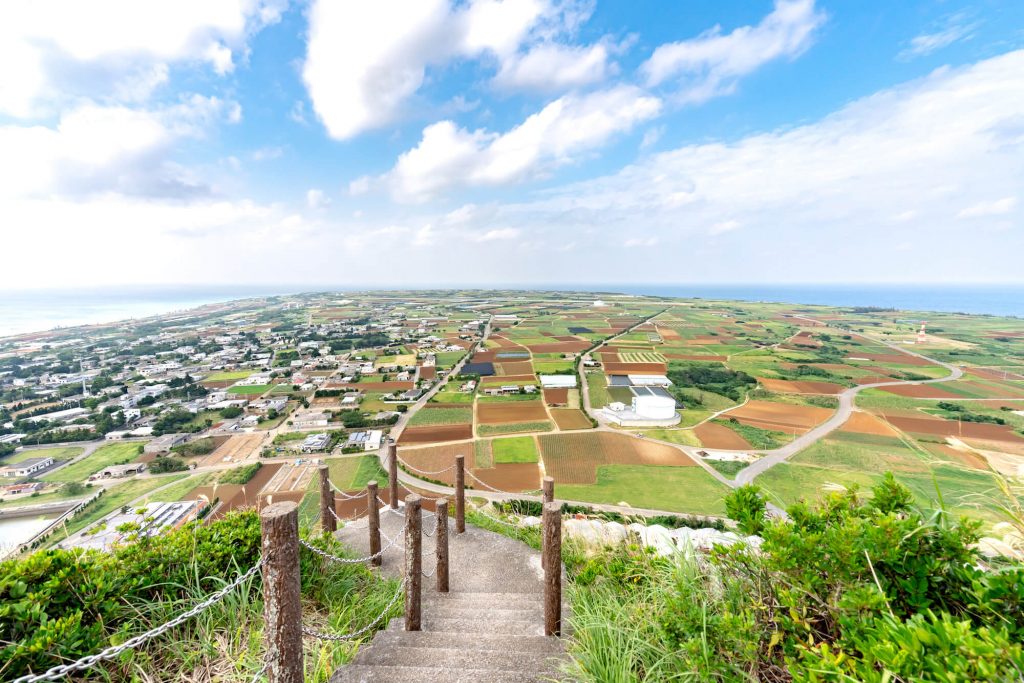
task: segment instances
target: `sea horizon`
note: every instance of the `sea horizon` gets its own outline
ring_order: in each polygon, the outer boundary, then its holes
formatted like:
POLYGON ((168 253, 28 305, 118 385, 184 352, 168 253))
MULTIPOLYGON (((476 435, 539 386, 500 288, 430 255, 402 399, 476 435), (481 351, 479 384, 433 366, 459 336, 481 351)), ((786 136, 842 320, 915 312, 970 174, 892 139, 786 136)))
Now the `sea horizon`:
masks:
POLYGON ((408 285, 399 287, 318 285, 185 285, 114 287, 100 287, 88 289, 41 289, 0 292, 0 337, 42 332, 85 325, 106 324, 173 313, 206 305, 250 298, 318 292, 360 292, 384 290, 466 289, 587 292, 668 297, 846 307, 867 306, 921 312, 961 313, 1024 318, 1024 284, 970 284, 948 285, 916 284, 656 284, 560 283, 487 285, 446 283, 431 285, 408 285))

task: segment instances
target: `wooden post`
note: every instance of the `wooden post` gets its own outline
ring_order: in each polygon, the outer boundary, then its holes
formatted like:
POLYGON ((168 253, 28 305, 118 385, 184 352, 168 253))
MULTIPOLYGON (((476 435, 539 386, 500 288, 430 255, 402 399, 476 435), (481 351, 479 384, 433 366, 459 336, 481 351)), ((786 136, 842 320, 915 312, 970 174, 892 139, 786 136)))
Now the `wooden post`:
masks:
POLYGON ((406 497, 405 514, 406 523, 405 532, 405 575, 406 579, 405 614, 405 631, 419 631, 421 627, 422 550, 421 499, 418 494, 411 494, 406 497))
POLYGON ((262 542, 265 638, 268 665, 267 674, 269 683, 303 683, 303 647, 301 625, 300 566, 299 555, 298 506, 293 502, 280 502, 265 507, 260 514, 262 542))
POLYGON ((440 593, 449 593, 449 564, 448 541, 448 500, 442 497, 436 501, 435 514, 436 523, 435 532, 436 558, 436 590, 440 593))
POLYGON ((560 505, 552 502, 544 504, 543 515, 543 535, 545 587, 544 593, 545 636, 560 635, 561 629, 561 513, 560 505))
POLYGON ((455 528, 456 534, 461 534, 465 532, 465 458, 462 454, 455 457, 455 502, 456 524, 455 528))
MULTIPOLYGON (((552 477, 547 476, 542 479, 542 521, 543 519, 543 510, 546 505, 554 500, 554 481, 552 477)), ((545 562, 545 547, 542 543, 541 555, 542 568, 547 566, 543 562, 545 562)))
MULTIPOLYGON (((369 546, 370 554, 374 555, 380 552, 381 548, 380 523, 379 510, 377 506, 378 500, 378 484, 376 480, 372 480, 367 483, 367 492, 369 540, 369 546)), ((382 556, 377 556, 370 561, 372 566, 381 566, 382 562, 382 556)))
POLYGON ((326 533, 332 533, 336 531, 337 526, 334 514, 335 510, 334 499, 334 493, 331 487, 329 477, 329 469, 327 465, 320 465, 318 469, 319 473, 320 487, 320 511, 322 531, 326 533))
POLYGON ((388 446, 387 447, 389 458, 388 466, 389 470, 389 491, 391 508, 395 510, 399 509, 398 496, 398 467, 397 446, 393 439, 389 438, 388 446))

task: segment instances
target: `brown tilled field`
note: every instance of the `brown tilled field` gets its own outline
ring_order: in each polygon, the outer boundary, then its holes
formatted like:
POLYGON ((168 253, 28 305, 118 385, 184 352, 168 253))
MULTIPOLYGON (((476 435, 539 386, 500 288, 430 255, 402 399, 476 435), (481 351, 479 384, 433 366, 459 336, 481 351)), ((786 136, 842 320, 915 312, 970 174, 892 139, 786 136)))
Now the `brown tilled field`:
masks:
MULTIPOLYGON (((440 472, 454 463, 456 454, 465 456, 466 467, 476 476, 495 488, 515 492, 536 489, 540 482, 540 472, 538 463, 499 464, 490 468, 477 468, 474 463, 474 445, 472 442, 400 449, 399 456, 402 461, 412 466, 411 471, 416 475, 414 468, 438 474, 422 475, 449 485, 454 485, 454 470, 440 472)), ((481 487, 467 477, 467 487, 481 487)))
POLYGON ((476 407, 477 421, 481 424, 495 424, 525 422, 547 420, 548 416, 542 401, 515 401, 504 403, 478 403, 476 407))
POLYGON ((901 353, 883 354, 856 354, 854 358, 863 358, 880 363, 896 365, 929 366, 933 364, 927 360, 901 353))
POLYGON ((533 367, 531 361, 515 361, 511 362, 499 362, 494 364, 497 374, 501 376, 508 376, 531 375, 533 372, 533 367))
POLYGON ((410 427, 406 427, 399 438, 399 445, 463 440, 472 438, 473 432, 471 423, 460 425, 445 425, 410 427))
POLYGON ((495 362, 497 351, 479 351, 474 353, 471 359, 472 363, 495 362))
POLYGON ((832 415, 833 411, 825 408, 777 403, 765 401, 754 400, 722 415, 727 418, 735 418, 743 423, 766 429, 787 432, 803 432, 825 421, 832 415))
POLYGON ((770 391, 781 393, 816 394, 825 394, 834 395, 839 393, 844 390, 843 386, 829 382, 807 381, 796 381, 768 378, 757 378, 764 388, 770 391))
POLYGON ((849 419, 840 427, 840 431, 847 432, 866 434, 888 436, 899 436, 898 432, 886 422, 878 417, 870 413, 859 411, 855 411, 851 415, 849 419))
POLYGON ((880 388, 881 390, 898 396, 917 398, 964 398, 961 396, 948 391, 937 385, 923 384, 903 384, 880 388))
POLYGON ((357 383, 343 384, 339 386, 353 388, 366 392, 383 392, 388 393, 398 390, 405 391, 414 388, 415 383, 411 381, 394 381, 382 382, 362 381, 357 383))
POLYGON ((596 482, 597 466, 613 464, 677 466, 696 466, 692 460, 676 448, 611 432, 540 435, 538 439, 546 473, 560 483, 591 484, 596 482))
POLYGON ((568 388, 554 388, 552 389, 544 389, 543 392, 544 401, 550 406, 557 405, 566 405, 568 398, 568 388))
POLYGON ((585 341, 576 341, 572 342, 566 342, 529 344, 528 347, 532 353, 578 353, 583 351, 590 347, 592 343, 585 341))
POLYGON ((531 382, 536 382, 536 376, 531 374, 527 375, 504 375, 486 376, 481 378, 481 384, 488 385, 500 385, 518 381, 531 382))
POLYGON ((1024 443, 1024 438, 1015 434, 1012 427, 1008 425, 989 424, 929 418, 922 418, 885 414, 886 419, 893 425, 903 431, 920 434, 961 437, 1015 443, 1024 443))
POLYGON ((593 428, 590 420, 584 412, 578 409, 560 408, 553 408, 550 411, 553 418, 559 429, 565 430, 586 429, 593 428))
POLYGON ((662 354, 668 359, 675 360, 704 361, 702 362, 724 362, 728 360, 728 356, 718 355, 703 355, 691 354, 669 353, 662 354))
POLYGON ((697 426, 693 431, 703 446, 707 448, 727 450, 747 450, 753 447, 735 431, 724 425, 711 422, 706 422, 697 426))
POLYGON ((248 434, 244 435, 231 436, 213 451, 199 462, 199 466, 210 466, 233 462, 239 462, 259 455, 259 447, 264 438, 264 434, 248 434))

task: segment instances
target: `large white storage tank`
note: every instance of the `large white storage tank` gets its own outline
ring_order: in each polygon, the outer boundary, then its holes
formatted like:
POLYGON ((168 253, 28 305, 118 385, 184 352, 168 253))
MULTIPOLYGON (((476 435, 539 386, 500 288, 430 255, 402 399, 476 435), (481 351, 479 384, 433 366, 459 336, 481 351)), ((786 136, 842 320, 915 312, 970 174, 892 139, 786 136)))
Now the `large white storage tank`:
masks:
POLYGON ((632 399, 632 410, 640 417, 655 420, 664 420, 673 418, 675 415, 675 401, 673 398, 660 396, 637 396, 632 399))

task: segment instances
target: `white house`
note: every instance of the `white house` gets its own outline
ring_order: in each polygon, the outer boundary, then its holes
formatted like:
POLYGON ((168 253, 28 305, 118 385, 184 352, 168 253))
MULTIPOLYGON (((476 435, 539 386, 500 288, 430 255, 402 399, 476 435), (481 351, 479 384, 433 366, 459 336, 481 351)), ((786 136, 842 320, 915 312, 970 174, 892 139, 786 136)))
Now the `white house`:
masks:
POLYGON ((542 387, 546 389, 553 388, 577 388, 577 377, 574 375, 541 375, 539 376, 542 387))
POLYGON ((51 457, 40 457, 36 458, 30 458, 18 463, 0 469, 0 474, 6 477, 27 477, 52 465, 55 460, 51 457))

